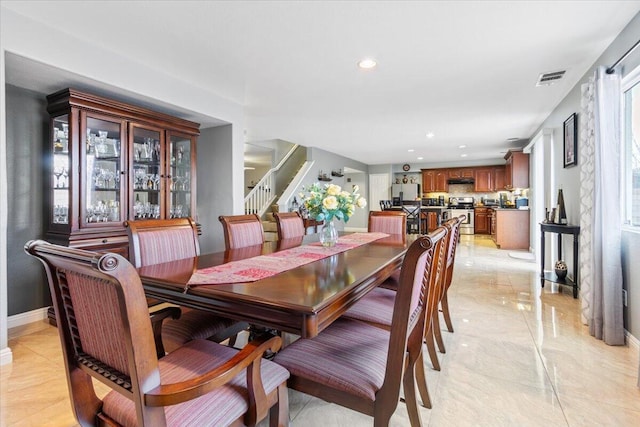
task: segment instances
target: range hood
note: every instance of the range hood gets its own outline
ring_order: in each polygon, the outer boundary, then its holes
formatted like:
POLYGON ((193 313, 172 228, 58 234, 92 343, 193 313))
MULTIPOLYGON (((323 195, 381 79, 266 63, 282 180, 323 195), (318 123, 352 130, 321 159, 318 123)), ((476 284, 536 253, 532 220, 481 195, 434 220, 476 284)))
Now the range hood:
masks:
POLYGON ((474 178, 449 178, 447 182, 449 183, 447 184, 473 184, 475 183, 474 178))

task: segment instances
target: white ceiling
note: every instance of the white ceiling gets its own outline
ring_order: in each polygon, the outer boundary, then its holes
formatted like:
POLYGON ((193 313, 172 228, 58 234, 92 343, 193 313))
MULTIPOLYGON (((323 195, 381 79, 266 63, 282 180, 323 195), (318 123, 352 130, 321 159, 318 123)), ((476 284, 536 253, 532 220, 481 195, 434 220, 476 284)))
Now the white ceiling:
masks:
POLYGON ((501 152, 514 145, 508 138, 527 139, 640 9, 640 1, 354 1, 332 2, 254 1, 219 2, 207 1, 117 2, 87 1, 14 2, 2 0, 3 6, 134 59, 246 106, 246 140, 282 139, 307 146, 314 146, 371 164, 438 162, 488 161, 503 158, 501 152), (567 69, 566 78, 551 86, 535 87, 539 73, 567 69), (360 71, 355 63, 367 56, 375 58, 379 65, 375 70, 360 71), (426 138, 427 131, 436 134, 433 139, 426 138))

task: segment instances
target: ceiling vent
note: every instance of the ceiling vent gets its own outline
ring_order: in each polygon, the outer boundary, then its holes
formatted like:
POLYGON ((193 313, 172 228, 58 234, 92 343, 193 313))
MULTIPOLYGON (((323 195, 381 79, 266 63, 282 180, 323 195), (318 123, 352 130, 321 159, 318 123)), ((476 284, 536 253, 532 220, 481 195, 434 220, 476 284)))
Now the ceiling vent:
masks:
POLYGON ((557 71, 544 73, 540 74, 537 82, 535 86, 546 86, 550 85, 563 78, 567 70, 560 70, 562 71, 557 71))

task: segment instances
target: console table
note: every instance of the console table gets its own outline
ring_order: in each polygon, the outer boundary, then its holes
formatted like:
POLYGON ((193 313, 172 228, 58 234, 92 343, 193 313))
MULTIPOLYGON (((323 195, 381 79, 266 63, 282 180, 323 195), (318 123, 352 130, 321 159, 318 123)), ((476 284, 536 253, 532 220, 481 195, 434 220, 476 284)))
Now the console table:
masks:
POLYGON ((305 234, 308 234, 307 231, 309 228, 313 228, 313 233, 317 233, 318 231, 318 227, 323 225, 325 221, 315 221, 317 220, 310 218, 306 218, 308 219, 303 219, 303 221, 305 229, 305 234))
POLYGON ((541 286, 544 287, 545 280, 561 284, 568 285, 573 287, 573 297, 577 299, 578 291, 578 246, 580 227, 578 226, 557 224, 553 223, 541 223, 541 276, 541 286), (557 233, 558 258, 562 260, 562 234, 573 234, 573 267, 574 279, 572 280, 567 277, 560 279, 556 276, 555 271, 545 273, 545 233, 557 233))

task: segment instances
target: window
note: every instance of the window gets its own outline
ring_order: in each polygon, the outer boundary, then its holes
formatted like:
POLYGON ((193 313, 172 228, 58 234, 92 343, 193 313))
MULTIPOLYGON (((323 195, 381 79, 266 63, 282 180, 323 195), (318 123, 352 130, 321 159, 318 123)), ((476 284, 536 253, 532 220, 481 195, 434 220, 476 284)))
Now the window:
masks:
POLYGON ((640 228, 640 68, 636 70, 623 80, 623 97, 624 107, 623 112, 624 116, 623 120, 624 126, 622 150, 622 174, 623 224, 627 226, 640 228))

